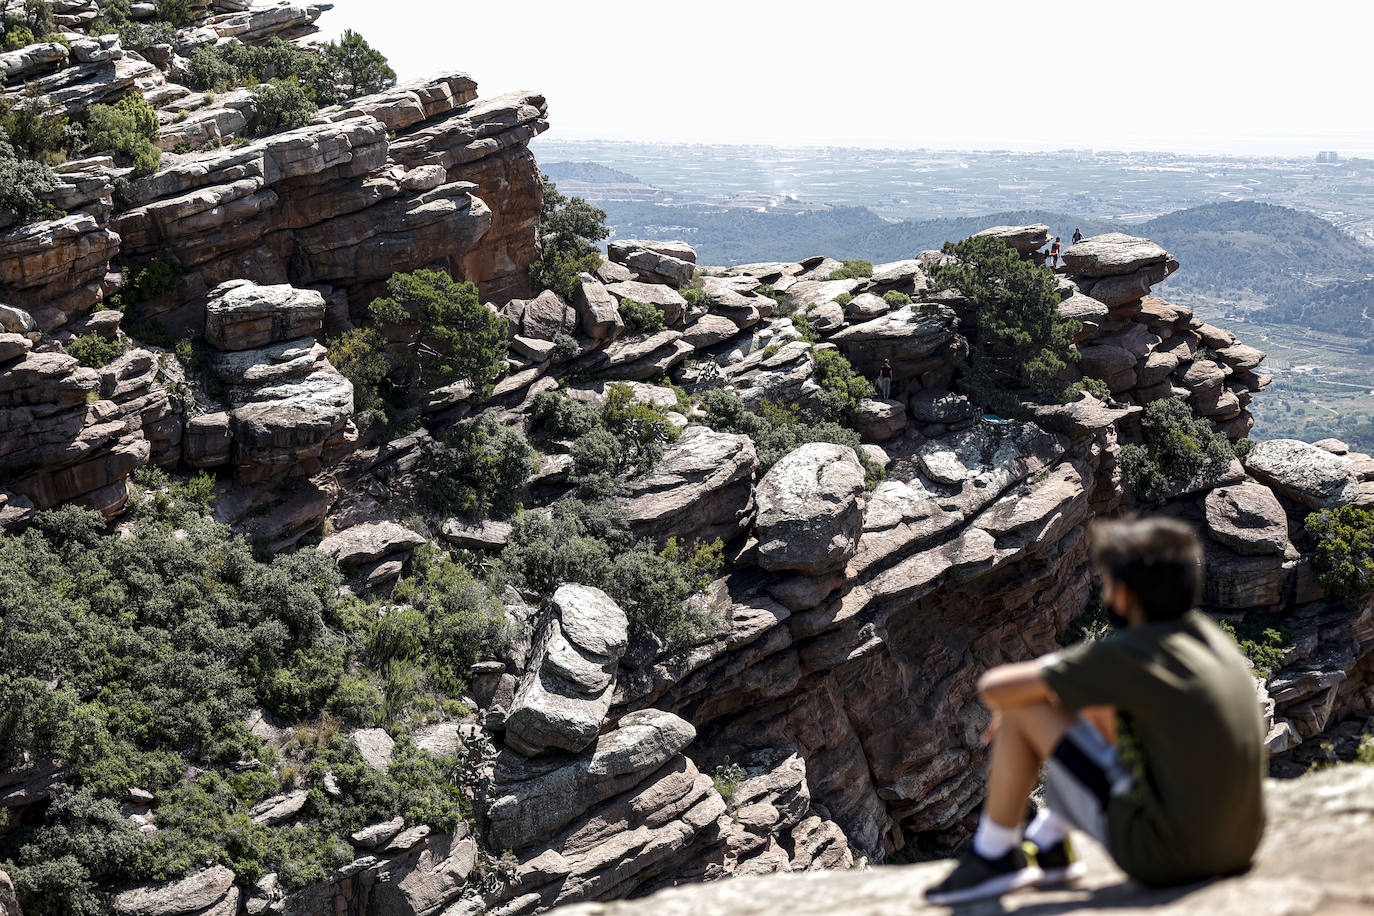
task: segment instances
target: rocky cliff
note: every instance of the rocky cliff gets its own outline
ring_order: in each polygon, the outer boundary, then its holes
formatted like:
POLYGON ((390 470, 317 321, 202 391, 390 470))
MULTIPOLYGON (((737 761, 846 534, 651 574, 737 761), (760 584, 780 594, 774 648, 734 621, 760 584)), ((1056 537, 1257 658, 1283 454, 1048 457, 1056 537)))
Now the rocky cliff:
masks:
MULTIPOLYGON (((1267 798, 1270 821, 1253 869, 1240 876, 1181 888, 1152 891, 1126 881, 1101 849, 1086 839, 1081 845, 1090 876, 1073 890, 1021 891, 995 901, 956 908, 966 914, 1033 913, 1132 914, 1136 913, 1217 914, 1354 914, 1367 912, 1374 890, 1364 865, 1374 819, 1369 800, 1374 789, 1374 768, 1346 767, 1291 782, 1269 781, 1267 798)), ((889 867, 866 871, 753 878, 663 891, 642 900, 608 904, 586 904, 558 909, 559 916, 678 916, 783 916, 787 914, 861 914, 876 916, 951 912, 949 908, 921 905, 923 891, 943 878, 948 862, 889 867)))
MULTIPOLYGON (((501 301, 527 290, 541 198, 539 171, 525 144, 547 126, 544 98, 525 92, 479 101, 475 82, 464 74, 446 75, 324 110, 307 126, 250 142, 239 135, 252 115, 254 92, 195 93, 173 81, 195 49, 228 40, 248 43, 307 36, 325 5, 230 0, 207 5, 197 26, 177 31, 177 43, 136 53, 121 48, 117 37, 68 33, 67 43, 40 44, 5 55, 5 99, 18 104, 44 104, 73 111, 135 91, 157 106, 165 152, 157 174, 133 179, 107 157, 71 162, 61 168, 59 187, 49 197, 67 214, 0 234, 1 427, 8 443, 0 449, 0 519, 21 519, 27 511, 77 499, 112 516, 123 504, 129 470, 142 465, 209 467, 234 461, 240 481, 315 473, 322 442, 341 435, 350 405, 333 396, 342 418, 300 443, 268 429, 246 430, 239 390, 249 363, 281 361, 281 354, 253 351, 205 326, 222 283, 289 284, 322 303, 304 334, 339 331, 361 318, 392 272, 439 266, 501 301), (196 407, 168 402, 166 358, 149 349, 133 349, 102 377, 63 355, 52 344, 92 331, 113 337, 138 327, 144 337, 205 337, 210 346, 239 353, 227 379, 229 399, 196 407), (172 264, 181 281, 145 301, 126 301, 124 318, 102 305, 120 291, 129 273, 160 260, 172 264), (222 412, 237 418, 228 430, 222 412)), ((315 397, 303 381, 254 400, 267 428, 293 424, 291 404, 315 397)), ((69 29, 93 20, 102 8, 93 0, 63 6, 57 21, 69 29)))
MULTIPOLYGON (((169 883, 110 889, 117 914, 522 914, 724 876, 834 869, 953 849, 981 798, 985 713, 972 686, 983 669, 1056 649, 1092 602, 1084 524, 1132 506, 1120 463, 1122 444, 1140 441, 1143 408, 1173 398, 1233 441, 1247 437, 1250 399, 1268 383, 1259 352, 1150 291, 1179 266, 1159 245, 1122 235, 1101 236, 1068 248, 1057 276, 1061 316, 1081 322, 1074 375, 1100 379, 1108 389, 1015 421, 985 415, 954 388, 957 363, 969 353, 970 303, 932 288, 926 272, 949 256, 931 251, 859 272, 831 258, 709 269, 685 243, 616 239, 596 274, 580 274, 572 297, 527 289, 542 191, 527 141, 547 126, 544 99, 528 93, 480 101, 473 80, 456 73, 352 101, 295 130, 239 143, 255 100, 248 90, 210 96, 176 85, 179 60, 205 42, 307 36, 321 6, 213 0, 174 44, 134 54, 107 37, 37 45, 3 56, 8 95, 28 86, 71 110, 133 90, 159 106, 163 168, 136 180, 105 159, 69 163, 53 199, 68 215, 0 234, 0 526, 22 529, 38 510, 74 501, 118 518, 132 470, 150 465, 215 472, 218 516, 270 553, 289 551, 309 534, 360 595, 383 595, 426 541, 480 566, 509 542, 510 523, 465 517, 413 523, 409 498, 455 419, 485 415, 522 430, 543 391, 600 409, 612 395, 655 407, 682 432, 652 466, 620 482, 614 505, 635 537, 724 542, 725 571, 689 602, 713 624, 682 646, 632 628, 623 609, 598 588, 567 583, 541 598, 507 587, 499 599, 514 642, 471 668, 464 715, 415 728, 415 745, 437 755, 495 742, 475 823, 447 833, 392 817, 349 835, 350 865, 289 894, 271 873, 250 884, 220 865, 169 883), (359 436, 352 385, 328 360, 323 336, 360 322, 389 275, 422 266, 473 281, 509 330, 510 355, 489 399, 462 382, 429 393, 404 432, 359 436), (868 378, 890 360, 896 398, 860 400, 850 417, 861 446, 809 441, 767 461, 751 435, 711 428, 694 396, 725 388, 752 410, 821 405, 826 361, 836 352, 868 378), (109 299, 154 258, 174 262, 185 282, 115 312, 109 299), (128 346, 97 370, 66 351, 89 335, 128 346), (190 358, 127 337, 136 324, 193 340, 190 358), (626 318, 649 305, 663 326, 643 331, 626 318)), ((1241 461, 1175 486, 1161 510, 1193 521, 1207 538, 1206 609, 1242 625, 1280 623, 1287 633, 1278 665, 1255 680, 1278 770, 1297 770, 1355 740, 1374 706, 1374 611, 1328 602, 1314 582, 1304 518, 1313 509, 1374 503, 1374 460, 1334 442, 1259 442, 1241 461)), ((572 442, 553 440, 519 497, 532 514, 574 492, 572 442)), ((0 773, 0 797, 14 814, 38 811, 64 775, 56 764, 0 773)), ((255 824, 295 824, 314 785, 264 800, 251 811, 255 824)), ((365 727, 347 736, 370 766, 385 770, 395 743, 386 730, 365 727)), ((987 229, 1028 260, 1049 240, 1046 226, 987 229)), ((156 831, 156 799, 136 797, 123 812, 144 832, 156 831)), ((291 730, 257 716, 253 736, 280 750, 291 730)), ((96 14, 94 1, 68 0, 58 13, 68 28, 96 14)), ((828 884, 768 884, 780 901, 828 884)), ((834 880, 866 901, 873 888, 861 875, 834 880)), ((719 906, 703 897, 668 897, 663 906, 719 906)), ((907 888, 930 872, 895 872, 907 888)))

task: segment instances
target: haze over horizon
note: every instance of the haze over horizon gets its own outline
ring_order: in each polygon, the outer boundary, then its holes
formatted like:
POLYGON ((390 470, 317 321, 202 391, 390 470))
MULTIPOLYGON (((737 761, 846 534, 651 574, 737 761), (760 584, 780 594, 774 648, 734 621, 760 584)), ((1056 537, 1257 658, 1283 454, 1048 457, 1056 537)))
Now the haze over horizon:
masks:
POLYGON ((1051 151, 1067 148, 1302 156, 1331 148, 1344 156, 1374 154, 1374 122, 1357 118, 1359 88, 1367 77, 1366 38, 1374 29, 1374 4, 1340 0, 1323 5, 1321 16, 1301 14, 1290 5, 1205 4, 1159 0, 1144 19, 1135 7, 1097 6, 1076 15, 1075 8, 993 0, 979 5, 918 3, 899 10, 871 0, 856 0, 838 17, 829 3, 793 3, 784 12, 721 0, 699 0, 690 16, 646 15, 641 4, 609 0, 590 15, 583 6, 548 2, 438 6, 431 0, 335 0, 335 11, 322 21, 324 39, 352 27, 387 55, 403 81, 448 69, 464 69, 478 81, 484 97, 521 88, 542 91, 550 102, 551 139, 723 144, 1051 151))

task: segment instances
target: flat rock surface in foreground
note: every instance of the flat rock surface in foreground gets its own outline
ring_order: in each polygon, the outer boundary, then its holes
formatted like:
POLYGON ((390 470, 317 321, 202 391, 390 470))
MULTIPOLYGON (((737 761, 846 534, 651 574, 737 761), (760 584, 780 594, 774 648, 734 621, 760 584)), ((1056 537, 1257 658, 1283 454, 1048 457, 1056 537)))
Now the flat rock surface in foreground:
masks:
MULTIPOLYGON (((1374 914, 1374 766, 1349 765, 1292 781, 1268 781, 1269 825, 1254 868, 1238 877, 1168 889, 1146 889, 1125 879, 1099 847, 1082 838, 1078 845, 1090 870, 1082 885, 1073 889, 1022 891, 1000 899, 957 908, 961 916, 1005 913, 1162 914, 1208 914, 1212 916, 1284 916, 1374 914)), ((945 861, 908 866, 884 866, 865 871, 841 871, 745 878, 673 888, 640 900, 601 904, 584 904, 555 910, 561 916, 695 916, 888 916, 951 913, 949 908, 922 904, 924 890, 942 879, 953 863, 945 861)))

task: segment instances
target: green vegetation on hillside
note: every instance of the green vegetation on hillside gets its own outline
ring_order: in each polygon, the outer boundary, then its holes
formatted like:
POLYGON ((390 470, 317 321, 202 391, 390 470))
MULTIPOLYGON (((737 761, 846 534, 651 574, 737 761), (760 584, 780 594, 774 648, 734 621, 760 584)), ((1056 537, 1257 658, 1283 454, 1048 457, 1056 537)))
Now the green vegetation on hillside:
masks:
POLYGON ((44 164, 22 156, 16 150, 5 127, 0 126, 0 208, 11 211, 20 225, 39 220, 61 217, 64 212, 43 197, 56 188, 57 179, 51 168, 44 164))
POLYGON ((371 47, 362 36, 347 29, 338 41, 325 43, 317 49, 305 48, 277 37, 253 46, 227 42, 202 48, 192 55, 187 67, 187 85, 194 89, 221 91, 240 86, 252 86, 293 79, 313 106, 330 106, 363 95, 379 92, 395 84, 396 76, 383 55, 371 47))
POLYGON ((136 92, 122 98, 112 105, 97 104, 90 107, 87 113, 84 150, 85 154, 112 153, 118 166, 132 166, 134 178, 153 174, 160 164, 162 151, 152 143, 160 133, 156 110, 136 92))
POLYGON ((317 881, 352 858, 347 833, 397 814, 443 831, 470 817, 472 784, 457 761, 429 756, 405 739, 415 726, 464 711, 458 703, 471 662, 498 649, 504 636, 501 609, 488 587, 452 561, 421 552, 398 591, 409 607, 388 609, 339 596, 340 576, 331 560, 308 549, 264 563, 245 542, 205 516, 211 479, 204 475, 176 485, 156 471, 143 471, 131 501, 131 515, 119 532, 108 530, 95 512, 73 507, 39 514, 33 527, 0 541, 0 767, 52 759, 64 768, 63 783, 41 821, 24 822, 0 838, 0 866, 14 878, 24 912, 36 916, 86 916, 106 909, 96 884, 168 880, 215 862, 230 866, 245 886, 274 871, 288 889, 317 881), (400 740, 388 772, 373 772, 339 730, 341 725, 386 725, 400 740), (309 792, 303 810, 291 823, 267 826, 251 821, 247 809, 268 797, 298 788, 309 792), (143 836, 118 811, 134 786, 152 794, 157 833, 143 836), (246 718, 256 705, 292 724, 279 748, 250 734, 246 718), (325 774, 332 774, 338 792, 324 789, 325 774))
POLYGON ((602 184, 642 184, 638 178, 628 173, 594 162, 564 162, 541 163, 541 167, 552 181, 577 181, 602 184))

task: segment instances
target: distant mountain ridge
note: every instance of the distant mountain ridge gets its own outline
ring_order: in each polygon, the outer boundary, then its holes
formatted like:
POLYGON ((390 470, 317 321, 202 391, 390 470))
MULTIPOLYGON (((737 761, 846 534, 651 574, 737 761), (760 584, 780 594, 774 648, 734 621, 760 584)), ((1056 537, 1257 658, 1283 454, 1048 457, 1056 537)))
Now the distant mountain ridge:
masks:
MULTIPOLYGON (((1001 211, 962 217, 890 222, 864 207, 835 207, 799 213, 781 213, 711 204, 663 204, 648 200, 599 201, 617 237, 678 237, 694 245, 703 263, 727 265, 780 258, 799 259, 819 254, 884 262, 907 258, 994 225, 1046 224, 1068 244, 1075 226, 1087 237, 1117 230, 1153 239, 1170 251, 1185 268, 1168 281, 1168 292, 1201 294, 1260 308, 1262 317, 1354 337, 1374 337, 1374 251, 1317 215, 1288 207, 1251 201, 1230 201, 1180 209, 1143 222, 1125 223, 1039 209, 1001 211)), ((633 175, 593 162, 553 162, 544 167, 553 179, 587 193, 596 186, 646 185, 633 175)))

